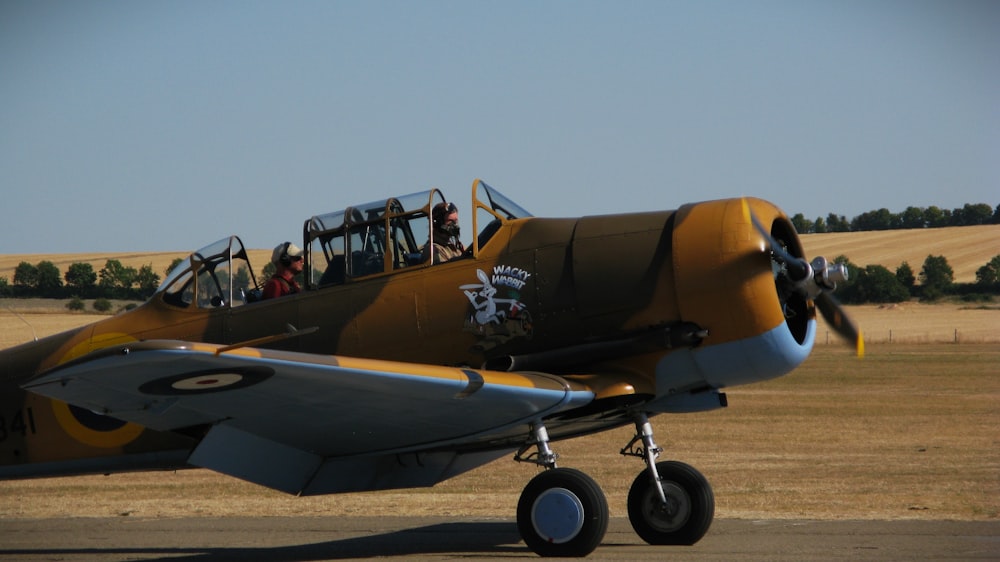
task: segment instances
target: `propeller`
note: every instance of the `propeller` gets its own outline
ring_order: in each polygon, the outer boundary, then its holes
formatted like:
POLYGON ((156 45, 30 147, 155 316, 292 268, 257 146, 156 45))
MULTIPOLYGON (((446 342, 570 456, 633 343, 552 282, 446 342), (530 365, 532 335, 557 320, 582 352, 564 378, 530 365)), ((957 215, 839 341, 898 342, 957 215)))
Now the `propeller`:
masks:
POLYGON ((864 357, 864 343, 860 328, 847 314, 843 307, 832 294, 838 282, 848 281, 848 270, 844 264, 830 263, 823 257, 818 257, 809 262, 792 254, 762 225, 744 200, 744 208, 757 231, 769 242, 772 255, 775 261, 783 266, 792 290, 807 299, 813 300, 828 324, 833 328, 835 332, 854 346, 858 357, 864 357))
POLYGON ((860 358, 864 356, 864 343, 862 333, 860 329, 854 321, 847 315, 842 306, 830 293, 823 292, 819 295, 815 301, 821 313, 828 324, 839 334, 849 342, 854 344, 857 356, 860 358))

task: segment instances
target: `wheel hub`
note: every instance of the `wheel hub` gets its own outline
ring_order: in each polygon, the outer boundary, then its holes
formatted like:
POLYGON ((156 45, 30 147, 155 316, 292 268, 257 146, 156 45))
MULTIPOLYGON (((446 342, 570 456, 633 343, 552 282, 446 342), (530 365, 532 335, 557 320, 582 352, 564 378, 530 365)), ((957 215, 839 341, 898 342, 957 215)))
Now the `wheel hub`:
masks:
POLYGON ((549 488, 537 497, 531 509, 531 520, 535 530, 539 536, 544 537, 549 543, 560 544, 568 542, 578 535, 585 522, 585 511, 582 503, 576 494, 565 488, 549 488))
POLYGON ((647 495, 645 512, 648 516, 648 522, 652 527, 661 532, 670 532, 681 528, 688 520, 691 514, 692 506, 691 499, 685 490, 673 482, 660 482, 666 498, 666 503, 661 502, 657 493, 653 490, 647 495))

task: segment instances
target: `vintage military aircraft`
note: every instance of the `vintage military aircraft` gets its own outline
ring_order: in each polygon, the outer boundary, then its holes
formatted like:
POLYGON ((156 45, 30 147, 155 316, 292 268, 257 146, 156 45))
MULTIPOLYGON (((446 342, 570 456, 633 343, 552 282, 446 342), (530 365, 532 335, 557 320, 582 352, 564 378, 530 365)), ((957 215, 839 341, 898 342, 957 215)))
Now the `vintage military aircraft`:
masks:
POLYGON ((541 555, 584 556, 600 544, 608 523, 608 504, 599 486, 583 472, 558 466, 551 442, 632 424, 637 434, 620 452, 645 461, 628 494, 628 515, 637 534, 650 544, 693 544, 706 533, 714 517, 714 495, 705 477, 685 463, 660 460, 649 417, 660 413, 702 411, 726 406, 724 388, 778 377, 797 367, 812 350, 818 306, 848 339, 860 345, 860 334, 829 294, 846 270, 821 258, 808 262, 787 215, 768 202, 748 197, 691 204, 676 210, 575 218, 536 218, 478 179, 472 185, 472 240, 464 257, 443 263, 421 260, 421 246, 432 236, 432 207, 447 200, 435 189, 312 217, 304 223, 304 291, 291 296, 254 302, 257 279, 240 239, 232 236, 189 255, 143 306, 99 322, 0 352, 0 479, 200 466, 283 491, 303 495, 428 486, 506 455, 545 467, 525 488, 516 508, 517 525, 526 545, 541 555))

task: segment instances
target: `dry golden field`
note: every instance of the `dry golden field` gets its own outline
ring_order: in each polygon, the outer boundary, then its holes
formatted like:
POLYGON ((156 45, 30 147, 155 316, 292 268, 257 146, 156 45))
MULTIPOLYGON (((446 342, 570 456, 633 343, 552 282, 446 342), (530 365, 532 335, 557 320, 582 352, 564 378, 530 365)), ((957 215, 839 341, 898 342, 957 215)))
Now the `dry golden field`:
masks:
MULTIPOLYGON (((987 306, 973 305, 945 302, 938 304, 926 304, 913 301, 892 305, 857 305, 844 307, 861 328, 866 344, 891 343, 1000 343, 1000 302, 987 306)), ((816 340, 817 346, 840 345, 835 334, 820 317, 816 340)))
POLYGON ((970 283, 975 282, 975 272, 992 258, 1000 254, 1000 225, 982 225, 977 226, 930 229, 840 233, 802 235, 801 239, 806 255, 811 258, 821 254, 831 260, 840 255, 846 255, 850 261, 858 266, 881 265, 893 271, 905 261, 909 264, 915 275, 918 275, 928 255, 944 256, 953 270, 955 282, 970 283))

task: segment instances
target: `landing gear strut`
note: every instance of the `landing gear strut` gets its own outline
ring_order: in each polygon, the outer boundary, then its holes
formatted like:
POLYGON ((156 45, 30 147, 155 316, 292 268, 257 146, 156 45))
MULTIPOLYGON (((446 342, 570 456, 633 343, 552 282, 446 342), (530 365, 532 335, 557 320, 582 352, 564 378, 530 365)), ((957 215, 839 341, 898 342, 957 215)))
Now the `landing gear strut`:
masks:
POLYGON ((714 515, 714 495, 709 484, 702 474, 687 464, 676 461, 656 462, 661 450, 653 441, 652 428, 646 414, 638 414, 635 423, 638 434, 620 451, 623 455, 640 457, 646 461, 647 469, 636 476, 629 491, 627 503, 629 519, 635 532, 647 543, 657 545, 692 545, 702 538, 711 525, 714 515), (642 445, 636 446, 641 439, 642 445))
POLYGON ((542 556, 577 557, 586 556, 599 545, 607 530, 609 515, 607 502, 603 492, 594 480, 578 470, 565 468, 556 468, 556 454, 549 448, 547 431, 542 423, 538 422, 532 425, 532 438, 515 456, 515 461, 535 463, 548 469, 532 479, 523 490, 517 506, 517 524, 520 535, 530 549, 542 556), (525 452, 533 446, 537 448, 537 452, 524 457, 525 452))
MULTIPOLYGON (((532 463, 547 468, 529 482, 523 491, 517 506, 517 527, 528 548, 542 556, 585 557, 599 545, 607 530, 609 515, 607 502, 603 492, 593 479, 578 470, 556 467, 557 454, 549 447, 549 438, 545 426, 539 421, 531 426, 531 437, 514 457, 515 461, 532 463)), ((628 495, 627 506, 630 523, 640 538, 652 545, 692 545, 701 539, 708 530, 714 517, 714 495, 709 484, 702 474, 687 464, 676 461, 657 461, 662 449, 655 444, 647 413, 640 413, 635 416, 636 434, 620 453, 624 455, 642 458, 647 466, 633 481, 628 495)))

